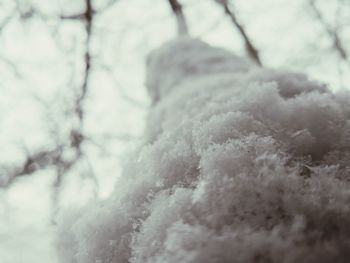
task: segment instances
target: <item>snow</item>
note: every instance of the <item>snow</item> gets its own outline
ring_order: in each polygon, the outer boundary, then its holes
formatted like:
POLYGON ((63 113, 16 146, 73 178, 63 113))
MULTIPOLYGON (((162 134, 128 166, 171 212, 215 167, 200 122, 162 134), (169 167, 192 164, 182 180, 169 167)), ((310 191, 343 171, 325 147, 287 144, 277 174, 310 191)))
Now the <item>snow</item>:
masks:
POLYGON ((113 194, 109 199, 92 204, 81 210, 62 213, 57 247, 61 262, 69 263, 124 262, 168 262, 246 262, 341 262, 350 257, 350 193, 349 189, 350 133, 350 95, 346 93, 332 93, 324 85, 311 80, 302 74, 258 68, 224 50, 212 47, 196 39, 184 38, 166 44, 151 54, 147 62, 147 87, 153 102, 149 115, 143 143, 125 162, 123 175, 117 182, 113 194))

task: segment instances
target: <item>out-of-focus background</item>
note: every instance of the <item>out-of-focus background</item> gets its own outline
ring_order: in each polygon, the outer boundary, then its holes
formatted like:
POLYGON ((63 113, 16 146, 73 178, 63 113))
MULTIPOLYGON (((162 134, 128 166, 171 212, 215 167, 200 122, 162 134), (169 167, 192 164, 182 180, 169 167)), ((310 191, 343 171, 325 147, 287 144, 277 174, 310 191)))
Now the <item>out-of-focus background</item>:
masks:
MULTIPOLYGON (((56 215, 63 209, 79 207, 95 199, 107 198, 120 174, 123 159, 142 138, 142 131, 150 105, 145 86, 145 63, 147 55, 151 50, 177 36, 176 9, 172 9, 170 0, 0 0, 0 223, 0 262, 5 263, 57 262, 54 245, 56 215)), ((247 41, 252 44, 264 66, 304 72, 312 78, 327 83, 331 89, 339 91, 350 88, 350 1, 346 0, 230 0, 183 0, 176 3, 181 5, 191 36, 198 37, 211 44, 226 48, 241 56, 246 56, 247 41)))

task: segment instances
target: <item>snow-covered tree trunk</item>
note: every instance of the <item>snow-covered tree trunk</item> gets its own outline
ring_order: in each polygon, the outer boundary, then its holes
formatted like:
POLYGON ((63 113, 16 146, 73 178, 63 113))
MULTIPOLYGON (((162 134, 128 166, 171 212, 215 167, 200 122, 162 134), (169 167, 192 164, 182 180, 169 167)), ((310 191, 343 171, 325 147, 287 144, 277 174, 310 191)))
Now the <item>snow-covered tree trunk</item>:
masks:
POLYGON ((350 173, 350 98, 348 94, 334 94, 318 83, 310 80, 305 75, 259 68, 225 50, 214 48, 200 41, 189 38, 181 38, 165 45, 151 54, 147 62, 147 85, 153 104, 150 111, 143 144, 125 165, 123 176, 118 182, 111 198, 106 201, 93 205, 62 221, 60 237, 58 241, 59 253, 63 263, 92 263, 131 262, 137 263, 220 262, 346 262, 350 257, 350 173))

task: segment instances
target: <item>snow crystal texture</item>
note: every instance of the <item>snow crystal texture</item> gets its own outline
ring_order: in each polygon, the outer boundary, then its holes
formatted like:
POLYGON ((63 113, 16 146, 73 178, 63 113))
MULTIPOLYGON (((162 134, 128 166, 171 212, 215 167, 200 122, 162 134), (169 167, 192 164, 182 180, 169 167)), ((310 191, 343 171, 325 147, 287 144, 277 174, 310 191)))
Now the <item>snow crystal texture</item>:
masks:
POLYGON ((256 262, 297 263, 349 262, 350 258, 350 98, 348 93, 332 93, 325 86, 299 74, 258 68, 224 50, 212 47, 198 40, 185 38, 168 43, 150 55, 147 62, 147 85, 153 104, 150 111, 143 144, 125 165, 123 176, 118 182, 111 198, 70 214, 62 220, 57 244, 61 261, 67 263, 179 263, 234 262, 251 263, 256 262))

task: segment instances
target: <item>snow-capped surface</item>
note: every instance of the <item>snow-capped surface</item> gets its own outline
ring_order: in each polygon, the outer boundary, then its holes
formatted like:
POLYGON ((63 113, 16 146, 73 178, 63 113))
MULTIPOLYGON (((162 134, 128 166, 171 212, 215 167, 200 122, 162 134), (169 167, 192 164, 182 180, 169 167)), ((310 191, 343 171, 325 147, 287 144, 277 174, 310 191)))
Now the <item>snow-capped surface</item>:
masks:
POLYGON ((343 93, 334 94, 320 84, 310 80, 305 75, 258 68, 224 50, 213 48, 198 40, 182 39, 169 43, 152 53, 148 61, 148 88, 154 104, 150 112, 143 145, 125 163, 123 175, 117 183, 112 197, 105 201, 91 205, 80 211, 68 212, 62 216, 59 237, 57 245, 61 263, 102 263, 141 262, 145 263, 212 262, 345 262, 350 256, 350 176, 349 172, 350 154, 350 95, 343 93))

